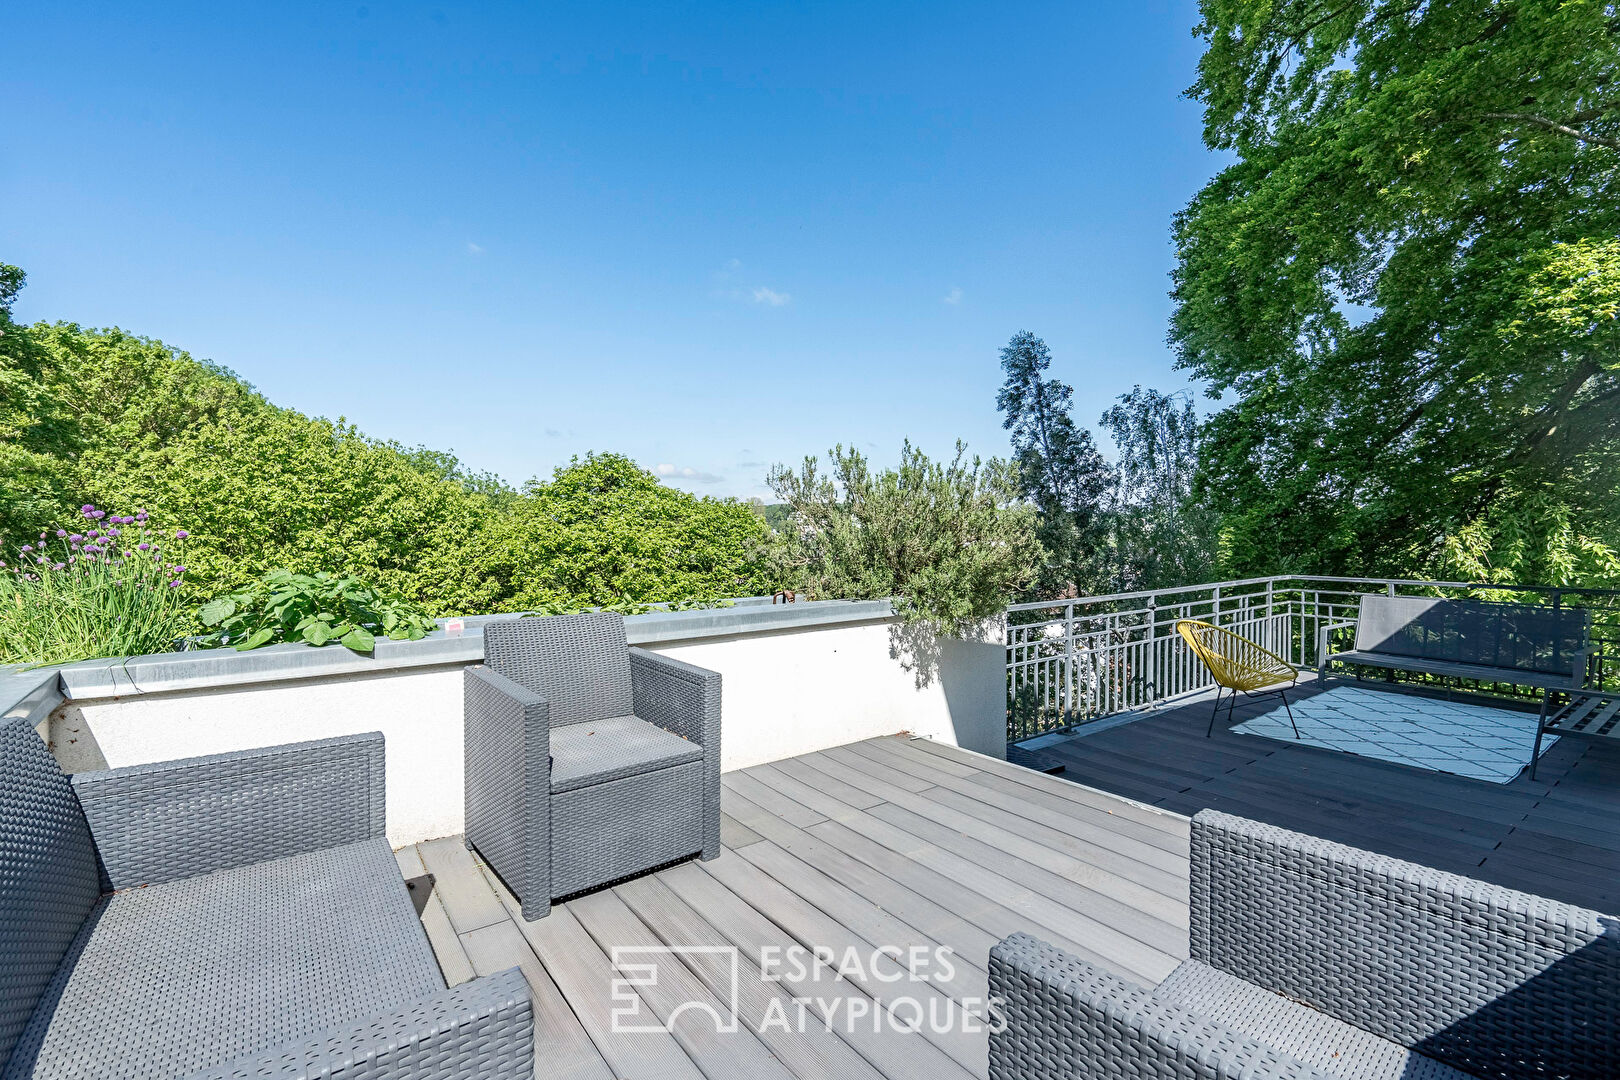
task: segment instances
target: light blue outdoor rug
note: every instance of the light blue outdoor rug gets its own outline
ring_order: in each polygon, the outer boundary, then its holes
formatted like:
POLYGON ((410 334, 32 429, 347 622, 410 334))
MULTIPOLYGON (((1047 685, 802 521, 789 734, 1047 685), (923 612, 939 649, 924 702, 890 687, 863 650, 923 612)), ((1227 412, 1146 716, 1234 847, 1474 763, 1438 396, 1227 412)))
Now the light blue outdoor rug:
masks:
MULTIPOLYGON (((1511 782, 1529 764, 1536 737, 1537 714, 1353 687, 1333 687, 1326 692, 1290 701, 1300 734, 1299 743, 1348 752, 1385 761, 1499 783, 1511 782)), ((1280 703, 1270 711, 1234 726, 1231 731, 1296 743, 1287 712, 1280 703)), ((1543 743, 1543 752, 1557 741, 1549 736, 1543 743)))

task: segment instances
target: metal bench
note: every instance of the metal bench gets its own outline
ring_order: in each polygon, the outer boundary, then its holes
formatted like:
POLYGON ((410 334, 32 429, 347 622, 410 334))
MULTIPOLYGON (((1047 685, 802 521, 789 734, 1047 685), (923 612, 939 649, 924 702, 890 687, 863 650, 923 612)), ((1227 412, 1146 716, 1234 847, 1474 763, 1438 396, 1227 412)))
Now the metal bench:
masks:
POLYGON ((1362 597, 1357 621, 1323 626, 1318 638, 1318 655, 1324 657, 1322 668, 1324 675, 1334 662, 1526 686, 1549 690, 1578 688, 1583 684, 1590 652, 1588 637, 1590 617, 1585 608, 1557 607, 1372 594, 1362 597), (1330 631, 1353 626, 1356 631, 1354 649, 1328 654, 1326 644, 1330 631))
POLYGON ((1530 777, 1534 779, 1543 739, 1546 735, 1588 738, 1612 738, 1620 740, 1620 693, 1574 692, 1569 695, 1568 701, 1550 716, 1545 708, 1539 722, 1531 766, 1530 777))

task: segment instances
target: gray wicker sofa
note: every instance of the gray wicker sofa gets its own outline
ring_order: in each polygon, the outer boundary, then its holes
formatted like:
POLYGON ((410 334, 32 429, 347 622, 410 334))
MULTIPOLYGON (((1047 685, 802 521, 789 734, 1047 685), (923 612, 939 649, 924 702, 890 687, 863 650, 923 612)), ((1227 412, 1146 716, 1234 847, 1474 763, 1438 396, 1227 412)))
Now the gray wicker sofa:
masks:
POLYGON ((447 989, 384 834, 383 738, 377 733, 65 777, 31 725, 18 718, 0 723, 0 1079, 117 1077, 121 1080, 258 1077, 423 1080, 531 1077, 534 1021, 527 985, 516 968, 447 989))
POLYGON ((721 679, 717 673, 628 645, 623 617, 608 612, 496 621, 484 627, 485 664, 465 669, 465 838, 520 899, 524 917, 531 921, 549 914, 551 901, 695 855, 711 860, 720 853, 721 679))
POLYGON ((1137 987, 1028 935, 1014 934, 991 949, 990 994, 1002 999, 1006 1025, 991 1036, 991 1080, 1052 1080, 1085 1077, 1268 1078, 1445 1080, 1468 1076, 1498 1080, 1614 1077, 1620 1070, 1620 922, 1609 916, 1208 810, 1193 818, 1191 858, 1191 957, 1154 990, 1137 987))

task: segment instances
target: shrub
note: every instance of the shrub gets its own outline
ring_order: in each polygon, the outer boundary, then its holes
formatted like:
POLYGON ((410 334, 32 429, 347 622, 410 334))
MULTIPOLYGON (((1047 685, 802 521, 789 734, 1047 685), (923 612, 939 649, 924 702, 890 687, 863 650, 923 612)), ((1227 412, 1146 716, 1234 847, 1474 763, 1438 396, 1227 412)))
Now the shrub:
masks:
POLYGON ((20 546, 15 564, 0 563, 0 662, 36 665, 169 651, 175 647, 190 626, 190 613, 179 591, 185 569, 180 552, 188 533, 157 530, 144 510, 131 515, 110 515, 88 503, 81 508, 83 533, 63 528, 43 531, 36 542, 20 546))
POLYGON ((198 640, 205 647, 232 647, 241 652, 276 642, 298 642, 319 647, 335 641, 356 652, 372 652, 377 634, 396 640, 419 640, 436 627, 434 621, 420 607, 400 598, 379 593, 356 578, 321 572, 311 575, 277 569, 245 589, 213 599, 198 611, 199 622, 213 630, 198 640))

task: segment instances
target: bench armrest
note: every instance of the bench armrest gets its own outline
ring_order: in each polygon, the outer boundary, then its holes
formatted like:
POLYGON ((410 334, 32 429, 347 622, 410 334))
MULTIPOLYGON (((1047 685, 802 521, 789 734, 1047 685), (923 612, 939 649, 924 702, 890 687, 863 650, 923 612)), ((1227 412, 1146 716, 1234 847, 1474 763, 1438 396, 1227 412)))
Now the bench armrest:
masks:
POLYGON ((174 880, 384 836, 385 821, 384 736, 373 733, 74 774, 71 784, 87 818, 109 888, 119 889, 174 880))
POLYGON ((1335 630, 1353 628, 1357 626, 1357 622, 1352 620, 1329 624, 1318 628, 1316 639, 1317 669, 1319 674, 1325 671, 1328 663, 1327 643, 1330 634, 1335 630))
POLYGON ((518 968, 470 981, 382 1015, 339 1026, 193 1074, 188 1080, 244 1080, 267 1077, 289 1080, 526 1080, 533 1078, 533 1012, 529 990, 518 968))
POLYGON ((1001 1025, 991 1016, 989 1080, 1071 1080, 1075 1077, 1169 1076, 1215 1080, 1243 1077, 1255 1080, 1328 1080, 1321 1072, 1184 1006, 1155 999, 1151 994, 1027 934, 1014 934, 991 948, 989 982, 991 1003, 999 1002, 1001 1025))
POLYGON ((722 685, 719 673, 641 648, 630 648, 634 715, 702 746, 704 769, 704 844, 702 858, 709 859, 719 855, 722 685))

